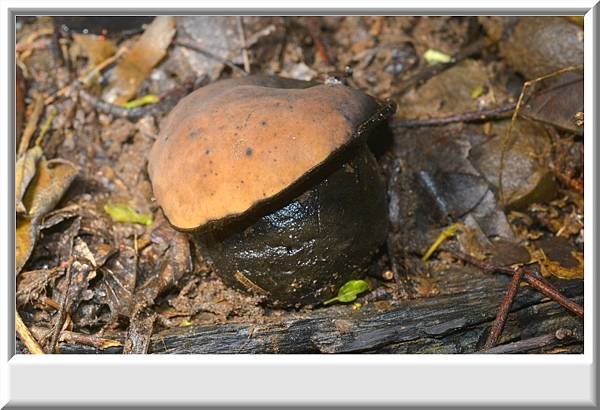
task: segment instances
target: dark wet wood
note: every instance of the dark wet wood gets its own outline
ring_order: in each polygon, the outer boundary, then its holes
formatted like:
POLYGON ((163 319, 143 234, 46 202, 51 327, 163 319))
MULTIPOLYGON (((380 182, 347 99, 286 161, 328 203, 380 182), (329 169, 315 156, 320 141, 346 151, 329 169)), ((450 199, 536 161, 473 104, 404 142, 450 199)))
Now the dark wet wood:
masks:
MULTIPOLYGON (((437 275, 437 285, 442 294, 433 297, 400 301, 379 302, 365 306, 359 312, 353 312, 349 305, 318 309, 309 314, 292 314, 281 322, 261 325, 239 324, 200 326, 185 328, 166 334, 157 334, 152 337, 150 353, 306 353, 474 353, 482 348, 509 281, 508 277, 481 273, 469 267, 437 275)), ((525 285, 519 292, 511 310, 499 345, 551 334, 562 328, 571 330, 575 336, 555 343, 551 346, 564 352, 579 353, 583 350, 583 325, 580 319, 525 285)), ((553 282, 559 289, 579 303, 583 301, 583 283, 579 281, 553 282)), ((97 349, 81 345, 61 344, 61 353, 102 353, 97 349)), ((119 353, 121 348, 113 348, 103 353, 119 353)), ((534 349, 531 353, 544 351, 534 349)))

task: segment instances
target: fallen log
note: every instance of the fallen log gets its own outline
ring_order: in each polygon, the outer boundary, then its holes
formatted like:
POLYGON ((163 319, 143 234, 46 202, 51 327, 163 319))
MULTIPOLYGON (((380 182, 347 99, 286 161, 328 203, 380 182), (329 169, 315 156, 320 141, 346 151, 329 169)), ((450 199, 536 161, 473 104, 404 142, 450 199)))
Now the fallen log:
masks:
MULTIPOLYGON (((263 324, 243 323, 197 326, 165 331, 153 335, 149 352, 171 354, 252 353, 476 353, 482 348, 509 281, 508 277, 486 274, 470 268, 459 268, 439 274, 436 279, 440 294, 427 298, 369 303, 358 311, 353 311, 348 304, 312 310, 308 313, 291 312, 281 320, 263 324)), ((525 344, 527 353, 560 351, 580 354, 583 350, 583 322, 560 306, 526 286, 520 286, 499 345, 538 337, 540 345, 535 345, 537 339, 525 344), (546 337, 560 329, 567 329, 571 337, 561 339, 546 337)), ((583 303, 583 281, 552 281, 555 286, 578 303, 583 303)), ((64 343, 60 345, 60 353, 121 353, 120 347, 103 350, 85 345, 64 343)), ((507 349, 511 352, 520 352, 514 349, 507 349)))

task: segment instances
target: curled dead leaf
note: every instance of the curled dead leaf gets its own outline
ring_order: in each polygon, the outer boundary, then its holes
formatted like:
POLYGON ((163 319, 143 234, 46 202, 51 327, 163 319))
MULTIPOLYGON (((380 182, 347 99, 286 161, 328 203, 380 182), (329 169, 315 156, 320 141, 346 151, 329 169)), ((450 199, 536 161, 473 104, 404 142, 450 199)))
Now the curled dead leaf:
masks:
POLYGON ((28 210, 28 215, 17 215, 16 238, 16 273, 20 272, 31 254, 39 231, 39 225, 44 215, 53 209, 72 183, 78 172, 78 168, 70 162, 59 159, 48 161, 42 157, 37 163, 35 175, 29 184, 22 200, 24 208, 28 210))
POLYGON ((39 146, 35 146, 27 151, 17 160, 15 168, 15 193, 16 213, 28 213, 22 201, 29 184, 36 174, 36 164, 42 155, 42 151, 39 146))

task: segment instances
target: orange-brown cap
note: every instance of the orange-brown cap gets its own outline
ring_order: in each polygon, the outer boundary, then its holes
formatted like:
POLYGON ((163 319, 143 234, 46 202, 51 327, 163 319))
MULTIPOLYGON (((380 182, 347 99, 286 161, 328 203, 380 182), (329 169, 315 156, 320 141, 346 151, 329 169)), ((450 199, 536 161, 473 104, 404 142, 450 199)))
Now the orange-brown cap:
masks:
POLYGON ((396 109, 392 103, 382 104, 362 92, 340 84, 323 85, 274 77, 248 77, 240 79, 224 80, 199 89, 182 99, 162 123, 160 134, 149 155, 148 169, 155 196, 172 226, 184 230, 192 230, 238 217, 283 193, 326 162, 334 154, 391 114, 396 109))

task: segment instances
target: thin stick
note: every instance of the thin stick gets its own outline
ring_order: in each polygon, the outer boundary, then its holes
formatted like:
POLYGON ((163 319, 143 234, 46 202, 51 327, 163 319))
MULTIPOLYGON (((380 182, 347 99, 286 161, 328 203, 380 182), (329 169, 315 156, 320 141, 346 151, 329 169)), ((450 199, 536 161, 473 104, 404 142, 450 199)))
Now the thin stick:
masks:
POLYGON ((86 85, 90 82, 92 78, 98 75, 107 67, 112 64, 124 54, 128 51, 128 47, 120 47, 115 54, 102 61, 78 78, 78 81, 86 85))
POLYGON ((91 79, 95 76, 99 74, 108 66, 113 63, 125 53, 129 49, 126 47, 121 47, 115 54, 109 57, 90 69, 75 80, 74 83, 68 85, 62 88, 52 95, 48 97, 45 101, 46 105, 50 104, 56 100, 57 98, 65 95, 71 91, 75 87, 77 87, 82 84, 87 85, 91 79))
POLYGON ((103 350, 113 347, 118 347, 123 345, 121 341, 101 337, 95 334, 90 335, 86 334, 69 331, 62 331, 59 340, 62 342, 70 344, 81 344, 91 346, 103 350))
POLYGON ((250 74, 250 65, 246 39, 244 25, 242 16, 237 16, 238 29, 239 33, 242 44, 242 54, 244 66, 246 73, 250 74))
POLYGON ((58 110, 54 106, 50 106, 48 115, 46 119, 40 128, 40 131, 38 136, 36 139, 35 145, 40 146, 42 145, 43 139, 54 119, 57 115, 58 114, 58 110))
POLYGON ((71 259, 67 268, 66 277, 66 283, 65 292, 63 296, 58 314, 59 316, 54 328, 52 336, 48 350, 49 353, 56 353, 57 343, 67 316, 66 312, 69 296, 69 292, 71 285, 71 271, 73 260, 71 259))
POLYGON ((32 113, 28 120, 25 130, 23 132, 19 147, 17 154, 17 158, 21 157, 25 153, 29 147, 31 139, 37 128, 37 126, 45 105, 43 95, 38 93, 36 94, 34 102, 33 101, 34 107, 32 113))
POLYGON ((234 70, 239 71, 245 75, 249 74, 243 69, 234 64, 233 62, 228 59, 219 57, 211 52, 200 47, 198 45, 187 42, 188 41, 176 40, 175 44, 192 50, 202 54, 229 67, 234 70))
MULTIPOLYGON (((528 269, 524 269, 524 275, 523 279, 531 286, 538 291, 561 305, 574 314, 582 318, 584 317, 584 311, 583 307, 569 299, 545 280, 537 277, 528 269)), ((485 271, 492 273, 500 273, 514 275, 514 269, 495 265, 489 263, 478 259, 451 247, 445 247, 443 248, 458 258, 475 266, 485 271)))
POLYGON ((427 126, 437 126, 460 122, 485 121, 492 118, 496 118, 505 116, 515 109, 516 103, 512 102, 505 105, 485 110, 475 111, 470 111, 445 117, 421 119, 411 119, 394 121, 392 126, 409 128, 427 126))
POLYGON ((510 308, 518 291, 519 284, 523 276, 523 269, 519 268, 515 272, 510 283, 507 291, 501 304, 496 317, 492 325, 490 333, 483 348, 484 349, 489 349, 493 347, 497 344, 505 325, 510 308))
POLYGON ((584 308, 566 297, 550 284, 546 281, 536 277, 526 270, 524 279, 528 282, 527 283, 549 298, 555 301, 582 319, 584 318, 584 308))
POLYGON ((44 354, 44 352, 37 341, 23 321, 21 317, 17 311, 15 312, 16 324, 16 331, 22 341, 28 350, 32 354, 44 354))

